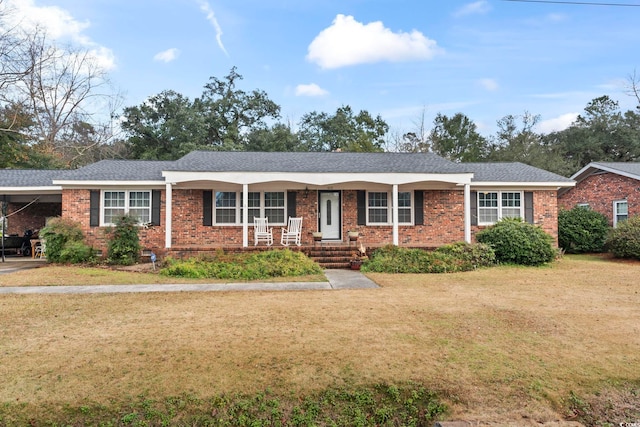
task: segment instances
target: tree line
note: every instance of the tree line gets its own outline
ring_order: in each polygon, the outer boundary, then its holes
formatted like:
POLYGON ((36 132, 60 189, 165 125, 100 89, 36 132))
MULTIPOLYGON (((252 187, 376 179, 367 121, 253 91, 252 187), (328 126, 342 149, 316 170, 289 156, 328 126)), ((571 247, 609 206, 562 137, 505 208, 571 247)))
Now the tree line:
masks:
POLYGON ((139 105, 120 108, 121 97, 109 81, 108 74, 91 51, 62 46, 48 39, 45 31, 38 28, 28 32, 10 24, 10 12, 0 0, 0 168, 75 168, 104 158, 174 160, 194 150, 247 151, 271 151, 432 152, 456 162, 518 161, 567 176, 592 161, 640 161, 640 80, 634 75, 629 78, 629 94, 639 102, 634 110, 621 111, 618 102, 606 95, 591 100, 573 123, 565 130, 545 134, 535 131, 540 117, 528 112, 517 115, 508 115, 498 120, 496 134, 485 136, 480 134, 475 123, 462 112, 453 115, 437 114, 431 126, 425 124, 423 115, 413 130, 402 132, 392 131, 380 115, 374 117, 366 110, 357 112, 347 105, 340 106, 334 113, 312 111, 303 115, 295 125, 282 120, 279 106, 262 90, 245 91, 239 87, 242 77, 234 66, 224 78, 210 77, 199 97, 192 99, 172 90, 166 90, 149 98, 139 105))

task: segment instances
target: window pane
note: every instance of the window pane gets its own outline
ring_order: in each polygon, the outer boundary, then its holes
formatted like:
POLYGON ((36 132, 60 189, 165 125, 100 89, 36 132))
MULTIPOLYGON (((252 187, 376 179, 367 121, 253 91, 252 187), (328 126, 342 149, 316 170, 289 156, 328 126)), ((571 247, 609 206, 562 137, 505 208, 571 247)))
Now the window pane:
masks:
POLYGON ((223 209, 216 209, 216 223, 221 223, 232 224, 236 223, 236 210, 234 209, 227 209, 221 208, 223 209))
POLYGON ((129 208, 142 207, 146 207, 146 208, 150 207, 150 193, 145 191, 141 192, 142 191, 129 192, 129 208))
POLYGON ((270 224, 283 224, 285 223, 285 219, 284 208, 265 208, 265 216, 267 217, 270 224))
POLYGON ((368 206, 371 207, 386 207, 388 206, 387 201, 387 193, 385 192, 369 192, 368 195, 368 206))
POLYGON ((619 215, 624 215, 624 216, 628 215, 628 203, 626 202, 616 202, 616 214, 619 215))
POLYGON ((106 191, 104 194, 104 207, 107 208, 118 207, 125 208, 125 192, 106 191))
POLYGON ((104 223, 107 224, 113 224, 115 223, 117 218, 125 215, 125 209, 123 208, 106 208, 104 211, 104 223))
POLYGON ((236 207, 236 192, 216 192, 216 207, 236 207))
POLYGON ((502 193, 502 207, 520 207, 520 193, 502 193))
POLYGON ((497 201, 498 199, 498 193, 496 192, 490 193, 486 193, 478 192, 477 195, 478 195, 478 199, 479 207, 497 207, 498 205, 497 201))
POLYGON ((382 209, 378 208, 370 208, 369 211, 369 222, 374 223, 387 223, 388 221, 388 211, 386 208, 382 209))
POLYGON ((518 208, 503 208, 502 211, 502 218, 519 218, 520 216, 520 209, 518 208))
POLYGON ((409 192, 402 192, 398 193, 398 204, 399 208, 406 207, 411 207, 411 193, 409 192))
POLYGON ((265 207, 284 207, 285 203, 284 192, 265 192, 265 207))
POLYGON ((411 223, 411 210, 409 209, 403 208, 399 208, 398 213, 398 222, 401 223, 411 223))
POLYGON ((480 208, 478 214, 478 219, 479 223, 494 223, 498 221, 498 209, 496 208, 480 208))
POLYGON ((136 218, 137 218, 139 224, 145 224, 150 222, 150 210, 145 208, 146 209, 135 208, 129 210, 129 216, 136 218))

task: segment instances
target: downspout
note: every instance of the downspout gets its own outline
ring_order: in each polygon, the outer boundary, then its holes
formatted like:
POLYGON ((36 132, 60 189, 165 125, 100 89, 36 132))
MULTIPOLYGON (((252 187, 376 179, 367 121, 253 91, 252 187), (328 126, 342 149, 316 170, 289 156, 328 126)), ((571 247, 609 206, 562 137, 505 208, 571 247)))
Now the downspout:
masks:
POLYGON ((464 187, 464 238, 466 243, 471 243, 471 208, 470 203, 471 199, 470 194, 470 184, 465 184, 464 187))
POLYGON ((398 185, 394 183, 392 193, 392 227, 393 241, 393 245, 398 246, 399 244, 399 233, 398 220, 399 216, 398 199, 398 185))
POLYGON ((242 229, 243 237, 243 247, 248 247, 248 203, 249 199, 248 192, 248 184, 243 184, 243 203, 242 207, 243 215, 243 225, 242 223, 243 231, 242 229))
POLYGON ((172 184, 167 182, 166 187, 166 192, 165 199, 166 197, 165 208, 165 248, 167 249, 171 248, 172 242, 172 184))

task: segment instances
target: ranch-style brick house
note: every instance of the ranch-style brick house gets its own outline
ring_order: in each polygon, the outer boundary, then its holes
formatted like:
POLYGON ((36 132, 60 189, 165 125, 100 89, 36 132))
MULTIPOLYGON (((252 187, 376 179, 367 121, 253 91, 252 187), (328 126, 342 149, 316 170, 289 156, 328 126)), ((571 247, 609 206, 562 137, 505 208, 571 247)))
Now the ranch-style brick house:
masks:
POLYGON ((505 217, 520 217, 540 227, 557 238, 557 190, 573 187, 573 180, 522 163, 455 163, 431 153, 263 152, 229 152, 195 151, 175 161, 103 160, 75 170, 45 171, 0 170, 0 201, 6 201, 8 233, 18 234, 45 226, 46 218, 59 215, 80 222, 88 244, 105 252, 108 228, 120 214, 130 214, 139 217, 141 245, 147 250, 163 255, 230 247, 240 248, 253 246, 253 217, 265 217, 273 228, 274 246, 279 246, 281 228, 285 228, 289 217, 303 217, 302 246, 314 245, 312 232, 321 231, 323 244, 343 244, 348 241, 347 231, 358 230, 360 243, 368 247, 390 244, 409 247, 434 247, 458 241, 472 242, 477 231, 505 217))
POLYGON ((574 188, 564 188, 559 191, 559 207, 566 209, 570 209, 576 206, 584 206, 603 214, 607 217, 610 225, 615 227, 619 221, 625 220, 632 216, 640 216, 640 162, 592 162, 574 174, 571 178, 577 182, 574 188))

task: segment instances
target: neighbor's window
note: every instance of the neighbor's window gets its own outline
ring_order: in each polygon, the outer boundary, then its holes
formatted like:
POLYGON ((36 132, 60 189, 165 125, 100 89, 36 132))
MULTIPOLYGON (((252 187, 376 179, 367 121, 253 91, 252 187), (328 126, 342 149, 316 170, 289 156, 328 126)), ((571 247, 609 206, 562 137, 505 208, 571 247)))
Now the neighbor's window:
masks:
POLYGON ((522 192, 477 192, 478 207, 478 225, 488 225, 493 224, 501 219, 510 217, 513 218, 523 218, 522 192))
POLYGON ((618 222, 628 220, 628 202, 625 200, 621 201, 613 201, 614 207, 614 227, 617 226, 618 222))
POLYGON ((102 225, 114 225, 117 218, 125 215, 129 215, 136 218, 140 224, 150 223, 151 217, 151 191, 103 191, 102 213, 103 217, 102 225))
MULTIPOLYGON (((248 222, 253 224, 254 218, 267 217, 269 224, 284 225, 285 221, 286 206, 285 201, 285 192, 248 192, 248 222)), ((215 192, 216 196, 215 211, 214 216, 216 224, 227 225, 241 225, 243 222, 243 192, 215 192)))

